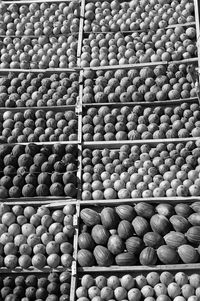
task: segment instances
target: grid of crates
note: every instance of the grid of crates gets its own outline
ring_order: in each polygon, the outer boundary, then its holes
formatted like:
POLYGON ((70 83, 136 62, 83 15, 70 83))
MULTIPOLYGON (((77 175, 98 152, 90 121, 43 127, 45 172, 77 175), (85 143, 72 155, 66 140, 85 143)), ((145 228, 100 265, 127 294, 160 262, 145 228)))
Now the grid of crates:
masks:
POLYGON ((199 6, 198 1, 178 1, 146 0, 125 2, 111 1, 38 1, 1 1, 0 39, 1 43, 0 72, 0 154, 1 176, 0 180, 1 214, 0 260, 2 273, 1 286, 1 298, 6 301, 13 297, 20 300, 25 296, 31 300, 119 300, 173 300, 178 297, 182 300, 196 301, 200 296, 199 248, 200 214, 199 140, 200 131, 199 90, 199 6))

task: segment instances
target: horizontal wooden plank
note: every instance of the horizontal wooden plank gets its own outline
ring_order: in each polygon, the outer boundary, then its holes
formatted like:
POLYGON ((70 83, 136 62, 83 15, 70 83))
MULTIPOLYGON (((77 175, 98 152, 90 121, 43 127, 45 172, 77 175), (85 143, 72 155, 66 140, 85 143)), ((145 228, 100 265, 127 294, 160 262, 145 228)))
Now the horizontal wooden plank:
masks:
POLYGON ((171 271, 175 271, 186 270, 184 271, 191 270, 199 270, 200 268, 200 263, 197 263, 193 264, 181 264, 165 265, 145 266, 119 266, 101 267, 97 266, 91 267, 79 267, 78 269, 78 273, 82 273, 99 272, 97 273, 106 272, 119 272, 123 271, 127 272, 130 271, 137 272, 142 272, 149 271, 147 272, 154 271, 167 271, 165 270, 171 271))
POLYGON ((189 64, 194 63, 198 61, 198 58, 196 57, 194 58, 186 59, 179 61, 167 61, 149 62, 144 63, 128 64, 117 65, 109 66, 111 65, 106 66, 88 67, 83 68, 86 70, 105 70, 122 69, 141 68, 142 68, 146 66, 151 67, 151 66, 154 67, 158 65, 163 65, 176 64, 180 65, 181 64, 189 64))
MULTIPOLYGON (((60 273, 66 270, 66 269, 67 268, 60 267, 53 269, 49 267, 45 267, 42 269, 41 270, 31 267, 27 269, 23 269, 19 267, 15 268, 16 269, 11 270, 5 267, 1 267, 0 269, 0 273, 3 274, 17 274, 21 275, 26 274, 26 275, 35 273, 37 274, 41 274, 41 277, 44 273, 48 274, 52 272, 55 272, 60 273)), ((71 269, 67 269, 67 270, 71 271, 71 269)))
MULTIPOLYGON (((197 23, 195 22, 185 22, 187 23, 173 24, 169 25, 163 28, 163 29, 176 28, 177 26, 186 27, 193 26, 197 23)), ((151 29, 148 28, 144 30, 139 29, 141 30, 130 30, 124 31, 122 30, 123 31, 120 30, 121 33, 130 34, 136 32, 147 32, 151 29)), ((106 34, 111 32, 109 31, 98 31, 97 33, 96 31, 95 34, 102 34, 100 33, 106 34)), ((90 31, 86 31, 83 33, 87 34, 94 33, 90 31)), ((116 33, 115 31, 111 31, 112 33, 116 33)))
POLYGON ((32 107, 0 107, 0 112, 10 111, 17 112, 23 112, 29 109, 33 110, 34 111, 40 110, 49 111, 60 112, 72 110, 75 111, 76 106, 74 105, 71 105, 67 106, 48 106, 32 107))
POLYGON ((97 107, 106 106, 116 107, 127 106, 134 106, 138 105, 145 106, 166 106, 166 105, 171 106, 181 105, 183 102, 192 103, 198 103, 198 98, 196 97, 192 97, 194 98, 189 98, 181 99, 160 101, 148 102, 128 102, 120 103, 122 102, 108 103, 83 103, 82 106, 86 108, 89 107, 93 106, 97 107))
POLYGON ((181 143, 185 143, 189 141, 195 141, 199 139, 198 137, 190 137, 188 138, 178 138, 162 139, 158 139, 138 140, 131 140, 111 141, 95 141, 83 142, 83 146, 86 147, 88 147, 92 149, 98 148, 99 149, 109 148, 112 149, 118 149, 125 144, 129 145, 133 145, 152 144, 150 145, 155 146, 159 143, 176 143, 174 144, 181 143))
POLYGON ((12 1, 8 1, 4 0, 3 2, 2 0, 2 3, 9 4, 14 4, 12 3, 19 4, 23 4, 21 5, 25 4, 38 3, 51 3, 49 4, 55 3, 72 2, 73 0, 48 0, 42 1, 44 0, 24 0, 20 1, 18 0, 14 2, 12 1))
POLYGON ((13 206, 15 205, 19 205, 24 206, 31 205, 36 207, 45 205, 43 206, 50 208, 56 208, 65 206, 67 204, 76 204, 77 202, 77 200, 73 198, 63 197, 42 197, 44 198, 38 197, 29 197, 31 198, 20 197, 20 198, 13 199, 15 198, 5 199, 0 199, 0 205, 1 203, 13 206))
POLYGON ((198 201, 200 201, 200 197, 196 196, 198 197, 158 197, 144 198, 140 198, 120 199, 116 199, 104 200, 106 199, 100 200, 85 200, 80 202, 80 206, 82 207, 91 206, 115 206, 121 204, 130 204, 142 202, 157 204, 162 203, 176 204, 183 203, 192 203, 198 201))

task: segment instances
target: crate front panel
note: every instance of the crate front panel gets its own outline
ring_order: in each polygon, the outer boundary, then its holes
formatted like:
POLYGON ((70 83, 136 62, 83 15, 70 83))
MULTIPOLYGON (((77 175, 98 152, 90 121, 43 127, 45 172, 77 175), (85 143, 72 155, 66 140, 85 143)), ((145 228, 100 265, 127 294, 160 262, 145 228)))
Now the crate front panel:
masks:
POLYGON ((131 33, 114 32, 102 33, 90 33, 84 35, 82 46, 81 63, 81 67, 89 67, 106 66, 123 65, 143 63, 152 63, 177 61, 186 60, 197 57, 197 49, 196 26, 191 26, 187 27, 181 26, 167 29, 163 28, 146 32, 142 31, 143 32, 138 31, 131 33))
POLYGON ((180 267, 180 270, 172 270, 168 271, 168 270, 152 272, 149 270, 148 272, 142 271, 143 272, 124 270, 118 272, 106 271, 79 274, 76 285, 75 300, 80 300, 78 299, 85 296, 88 300, 92 300, 94 296, 103 298, 105 296, 110 296, 114 299, 124 298, 130 301, 137 296, 137 300, 143 300, 148 297, 152 299, 169 298, 174 300, 176 295, 180 298, 184 298, 187 294, 187 289, 191 289, 194 298, 198 298, 199 294, 199 280, 200 274, 199 269, 195 270, 182 270, 180 267), (175 287, 175 293, 172 293, 172 287, 175 287), (162 297, 158 296, 162 295, 162 297))
POLYGON ((99 1, 96 3, 93 1, 86 1, 85 11, 84 32, 107 32, 111 31, 115 32, 120 31, 149 31, 147 30, 179 25, 183 25, 188 23, 195 22, 194 7, 194 1, 192 0, 187 2, 180 0, 178 4, 167 2, 163 2, 163 6, 159 1, 148 2, 150 1, 135 2, 131 1, 127 1, 120 3, 113 1, 106 3, 99 1))
POLYGON ((199 139, 194 138, 198 140, 180 141, 176 139, 172 139, 167 142, 161 140, 149 142, 141 141, 134 142, 129 144, 122 141, 117 147, 117 142, 105 144, 92 142, 84 146, 82 154, 82 200, 98 200, 104 199, 108 200, 117 199, 142 198, 148 199, 162 197, 199 197, 200 193, 199 188, 199 139))
MULTIPOLYGON (((179 62, 179 64, 169 63, 171 64, 162 64, 151 66, 147 66, 143 65, 139 67, 130 67, 118 69, 98 70, 84 70, 83 75, 83 100, 82 98, 83 105, 88 105, 92 103, 99 104, 110 103, 108 104, 119 103, 133 103, 142 102, 147 103, 158 102, 164 102, 170 100, 186 99, 196 97, 196 92, 191 74, 188 69, 192 66, 188 63, 179 62)), ((198 62, 193 63, 194 72, 198 62)))
POLYGON ((53 197, 58 199, 63 197, 76 198, 77 194, 78 180, 77 176, 78 162, 78 150, 76 144, 64 144, 56 143, 49 145, 39 145, 33 143, 24 145, 20 144, 13 145, 3 144, 0 146, 1 152, 1 174, 0 179, 1 199, 11 198, 18 199, 22 197, 29 198, 40 197, 53 197))
POLYGON ((66 71, 58 73, 54 71, 48 72, 26 72, 22 71, 14 72, 10 72, 1 72, 0 75, 1 90, 0 97, 0 107, 6 109, 30 107, 37 107, 39 108, 44 107, 67 106, 72 107, 76 105, 77 99, 79 92, 79 73, 71 71, 71 72, 66 71))
POLYGON ((49 272, 56 269, 65 270, 70 269, 74 259, 75 244, 76 238, 76 206, 71 204, 49 205, 39 205, 34 204, 30 205, 23 204, 19 205, 16 201, 15 204, 2 203, 0 204, 1 212, 1 221, 0 244, 1 247, 0 256, 1 261, 0 268, 4 273, 13 271, 17 272, 30 271, 36 272, 43 271, 49 272))
POLYGON ((83 111, 82 126, 83 142, 96 141, 105 141, 109 142, 113 141, 140 140, 182 138, 199 137, 200 131, 198 135, 199 127, 198 128, 200 112, 198 103, 194 101, 193 103, 186 102, 170 105, 164 105, 164 103, 155 104, 150 106, 147 104, 142 105, 124 104, 113 106, 104 105, 100 106, 86 106, 83 111))
POLYGON ((5 273, 1 275, 1 288, 0 292, 1 300, 6 300, 10 298, 18 298, 20 301, 24 298, 30 298, 36 300, 36 299, 45 300, 48 298, 52 300, 63 300, 62 298, 69 298, 70 294, 71 282, 71 274, 67 271, 62 273, 61 272, 43 273, 39 272, 35 273, 34 272, 20 273, 12 274, 14 273, 5 273))
POLYGON ((28 2, 20 4, 20 2, 16 3, 10 3, 2 2, 1 7, 0 23, 2 24, 0 32, 0 35, 5 36, 33 36, 38 37, 43 35, 46 36, 50 36, 67 35, 79 32, 80 2, 49 2, 41 3, 37 2, 31 3, 31 0, 29 4, 28 2))
POLYGON ((77 55, 78 39, 78 35, 79 34, 75 33, 68 36, 63 34, 59 36, 47 36, 31 37, 27 36, 19 37, 1 37, 0 40, 2 47, 1 51, 0 66, 1 69, 36 69, 59 68, 73 68, 77 66, 77 55))
POLYGON ((101 272, 104 267, 112 266, 116 271, 118 266, 130 267, 131 266, 143 266, 143 269, 157 268, 168 265, 172 268, 178 264, 182 264, 186 266, 189 264, 200 263, 199 248, 199 237, 193 237, 194 231, 199 231, 199 224, 196 219, 199 215, 199 206, 200 202, 186 203, 175 202, 171 204, 167 202, 163 203, 152 202, 150 203, 142 202, 136 203, 132 200, 123 203, 117 202, 108 203, 88 204, 81 204, 79 228, 77 260, 81 270, 88 271, 95 271, 95 267, 99 266, 101 272))

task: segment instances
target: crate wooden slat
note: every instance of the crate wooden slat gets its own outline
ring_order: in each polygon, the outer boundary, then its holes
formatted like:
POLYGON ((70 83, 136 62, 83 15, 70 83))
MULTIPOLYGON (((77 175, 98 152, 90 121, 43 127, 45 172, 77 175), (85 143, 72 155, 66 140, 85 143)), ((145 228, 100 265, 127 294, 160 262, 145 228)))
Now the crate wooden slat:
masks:
POLYGON ((175 143, 175 144, 183 142, 184 143, 188 142, 189 141, 196 141, 200 138, 196 137, 191 137, 187 138, 179 138, 161 139, 157 139, 137 140, 131 140, 111 141, 102 141, 95 141, 83 142, 83 146, 85 147, 89 147, 92 149, 98 148, 99 149, 108 148, 113 149, 117 149, 124 145, 124 144, 131 145, 135 145, 150 144, 155 146, 159 143, 166 143, 164 144, 171 143, 175 143))
POLYGON ((78 273, 84 273, 97 272, 98 274, 101 272, 107 272, 112 273, 125 271, 126 272, 130 271, 135 272, 140 272, 161 271, 172 271, 176 272, 181 270, 184 271, 190 270, 193 271, 199 271, 200 269, 200 264, 198 263, 194 263, 196 264, 183 264, 165 265, 145 266, 119 266, 101 267, 97 266, 93 267, 79 267, 78 269, 78 273))
POLYGON ((148 66, 150 67, 154 67, 158 65, 162 65, 177 64, 182 64, 180 63, 187 64, 195 63, 199 60, 198 59, 197 57, 193 58, 176 61, 168 61, 151 62, 132 64, 128 64, 122 65, 124 64, 118 65, 98 66, 96 67, 84 67, 85 70, 105 70, 122 69, 127 69, 136 68, 136 67, 140 68, 148 66))

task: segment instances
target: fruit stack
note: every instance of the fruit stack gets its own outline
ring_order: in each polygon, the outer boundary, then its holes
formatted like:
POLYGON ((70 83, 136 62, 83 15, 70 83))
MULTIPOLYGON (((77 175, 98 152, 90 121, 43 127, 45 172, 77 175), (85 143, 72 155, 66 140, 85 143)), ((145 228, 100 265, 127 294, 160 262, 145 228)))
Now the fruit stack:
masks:
POLYGON ((200 278, 199 266, 200 262, 199 218, 200 214, 199 208, 200 184, 199 172, 200 152, 200 139, 199 106, 196 89, 198 76, 196 72, 199 62, 197 43, 200 25, 197 1, 181 1, 148 0, 122 2, 115 0, 98 2, 86 1, 84 14, 83 40, 80 61, 83 82, 82 99, 83 113, 82 122, 82 191, 77 255, 78 273, 74 298, 79 301, 108 300, 148 301, 199 300, 200 278))
POLYGON ((17 301, 37 300, 60 301, 69 300, 70 296, 72 269, 76 244, 76 205, 69 202, 77 198, 78 186, 78 151, 80 139, 80 131, 79 110, 77 106, 79 93, 79 69, 75 70, 78 61, 77 57, 80 17, 80 1, 48 1, 44 2, 38 1, 8 2, 3 0, 0 4, 0 166, 0 197, 2 201, 0 205, 0 267, 2 274, 0 281, 0 300, 17 301), (16 275, 10 272, 15 271, 16 275))

